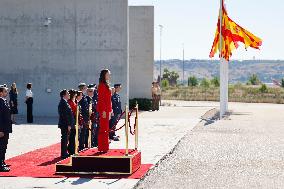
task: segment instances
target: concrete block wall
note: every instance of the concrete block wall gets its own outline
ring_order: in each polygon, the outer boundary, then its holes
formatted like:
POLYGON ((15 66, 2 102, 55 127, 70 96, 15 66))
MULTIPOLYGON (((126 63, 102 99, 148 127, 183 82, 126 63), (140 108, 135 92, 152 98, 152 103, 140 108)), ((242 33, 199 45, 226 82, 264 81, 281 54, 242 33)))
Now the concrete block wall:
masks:
POLYGON ((130 98, 151 98, 151 89, 153 78, 154 49, 154 6, 129 6, 129 47, 130 77, 129 83, 130 85, 130 98))
POLYGON ((0 83, 5 83, 10 84, 15 81, 19 89, 19 108, 20 114, 25 114, 25 108, 24 100, 26 83, 33 82, 34 102, 34 114, 37 116, 57 116, 57 106, 59 99, 59 90, 65 88, 76 88, 79 82, 94 83, 98 83, 100 69, 109 68, 112 72, 112 83, 120 82, 125 87, 121 94, 123 103, 127 102, 128 96, 128 71, 129 67, 128 54, 128 0, 13 0, 0 0, 0 83), (44 26, 46 18, 51 18, 51 23, 48 27, 44 26), (51 93, 47 93, 47 89, 51 89, 51 93))

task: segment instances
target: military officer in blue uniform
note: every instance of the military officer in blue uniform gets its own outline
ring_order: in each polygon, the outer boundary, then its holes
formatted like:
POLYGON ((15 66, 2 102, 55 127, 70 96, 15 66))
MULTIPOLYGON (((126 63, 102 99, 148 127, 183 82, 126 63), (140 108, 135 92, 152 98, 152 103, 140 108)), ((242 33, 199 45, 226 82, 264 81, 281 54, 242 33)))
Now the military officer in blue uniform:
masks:
POLYGON ((98 131, 97 122, 98 112, 96 111, 97 105, 97 98, 94 94, 96 85, 94 84, 90 84, 89 86, 88 84, 87 95, 87 100, 89 107, 92 106, 92 112, 90 116, 91 125, 92 125, 91 129, 92 129, 91 143, 92 147, 97 147, 97 137, 98 131))
POLYGON ((93 106, 94 113, 92 118, 93 122, 93 130, 92 143, 92 147, 97 147, 98 145, 98 140, 99 124, 99 113, 97 111, 98 95, 97 86, 98 85, 94 84, 92 86, 94 90, 93 99, 92 98, 93 102, 93 104, 94 108, 93 106))
MULTIPOLYGON (((120 84, 115 84, 114 87, 114 94, 112 96, 112 107, 113 111, 112 116, 110 122, 110 129, 113 128, 119 117, 119 116, 122 112, 121 102, 119 92, 121 91, 122 87, 122 85, 120 84)), ((110 139, 114 140, 115 141, 119 141, 119 136, 116 136, 115 132, 110 132, 110 139)))
POLYGON ((98 95, 97 86, 98 85, 94 84, 92 85, 94 89, 94 93, 93 100, 97 102, 98 100, 98 95))
POLYGON ((7 102, 6 98, 8 94, 8 89, 7 87, 2 85, 1 87, 0 85, 0 172, 8 172, 11 170, 5 162, 5 156, 7 148, 9 138, 9 134, 12 133, 12 127, 11 112, 8 101, 7 102))
POLYGON ((89 119, 89 107, 87 97, 87 85, 84 83, 80 83, 78 86, 79 91, 82 91, 83 95, 82 99, 80 100, 79 105, 81 108, 81 112, 83 120, 83 126, 80 133, 79 142, 79 150, 82 150, 88 147, 87 144, 88 135, 89 119))

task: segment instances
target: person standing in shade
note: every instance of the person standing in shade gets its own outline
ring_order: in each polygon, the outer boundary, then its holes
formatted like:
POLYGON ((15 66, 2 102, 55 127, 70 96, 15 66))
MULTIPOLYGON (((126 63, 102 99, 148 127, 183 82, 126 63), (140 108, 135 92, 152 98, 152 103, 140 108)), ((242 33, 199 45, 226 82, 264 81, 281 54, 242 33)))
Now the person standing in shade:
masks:
POLYGON ((26 96, 26 101, 25 101, 27 105, 27 122, 29 123, 33 123, 33 93, 31 89, 32 89, 32 83, 28 83, 27 85, 26 96))
POLYGON ((5 156, 7 148, 9 137, 10 133, 12 133, 12 129, 11 112, 9 105, 6 99, 6 98, 8 94, 8 88, 4 87, 5 86, 0 86, 0 172, 8 172, 11 170, 5 162, 5 156))
POLYGON ((11 89, 9 93, 9 103, 11 110, 11 115, 12 123, 15 124, 16 124, 16 114, 18 114, 18 91, 16 85, 16 83, 14 83, 11 85, 11 89))
POLYGON ((98 90, 98 99, 97 110, 99 114, 99 123, 98 144, 98 151, 105 153, 109 150, 109 122, 112 111, 111 93, 110 82, 110 71, 107 69, 101 71, 100 76, 98 90))
MULTIPOLYGON (((122 112, 121 102, 119 93, 121 90, 122 89, 121 84, 115 84, 114 87, 114 92, 112 96, 112 109, 113 111, 112 116, 110 122, 110 129, 114 127, 117 121, 119 116, 122 112)), ((114 132, 110 132, 109 135, 110 139, 115 141, 119 141, 119 137, 117 135, 116 137, 115 130, 114 132)))
POLYGON ((61 158, 64 159, 68 157, 69 157, 68 150, 68 144, 69 140, 68 140, 72 129, 75 129, 75 122, 71 107, 69 106, 68 101, 70 98, 70 96, 67 90, 65 89, 60 92, 60 95, 61 99, 58 106, 59 121, 58 126, 61 130, 61 158))
POLYGON ((161 96, 161 90, 157 82, 153 82, 152 85, 152 111, 157 111, 155 110, 159 111, 159 104, 161 96))

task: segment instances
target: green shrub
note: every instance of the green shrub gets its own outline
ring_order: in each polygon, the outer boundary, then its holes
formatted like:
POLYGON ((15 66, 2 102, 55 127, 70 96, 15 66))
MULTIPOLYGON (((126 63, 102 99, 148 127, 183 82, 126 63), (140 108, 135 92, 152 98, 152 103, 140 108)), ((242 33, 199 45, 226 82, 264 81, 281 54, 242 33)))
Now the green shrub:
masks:
POLYGON ((210 82, 211 82, 211 86, 212 85, 215 87, 219 87, 220 85, 220 81, 218 77, 214 77, 210 82))
POLYGON ((139 110, 148 111, 152 109, 152 99, 140 98, 133 98, 135 99, 130 99, 129 102, 129 108, 132 109, 136 106, 136 104, 137 102, 139 106, 139 110))
POLYGON ((169 87, 170 85, 168 80, 167 79, 163 79, 162 82, 162 89, 165 89, 169 87))
POLYGON ((281 81, 281 87, 284 88, 284 78, 282 78, 281 81))
POLYGON ((247 83, 249 85, 257 85, 261 84, 261 82, 256 74, 254 74, 251 76, 250 77, 247 83))
POLYGON ((196 77, 194 76, 192 76, 188 78, 188 86, 193 87, 198 86, 198 81, 196 77))
POLYGON ((264 84, 263 83, 259 89, 260 92, 263 93, 267 93, 268 91, 268 89, 266 85, 264 84))
POLYGON ((210 83, 208 79, 202 79, 202 82, 201 80, 200 86, 204 89, 208 89, 210 87, 210 83))

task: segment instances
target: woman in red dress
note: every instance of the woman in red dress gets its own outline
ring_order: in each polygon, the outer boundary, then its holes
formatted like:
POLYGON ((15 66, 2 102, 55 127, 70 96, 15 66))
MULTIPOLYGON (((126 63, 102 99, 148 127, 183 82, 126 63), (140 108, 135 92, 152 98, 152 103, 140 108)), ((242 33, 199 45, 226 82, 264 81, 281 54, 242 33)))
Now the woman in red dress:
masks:
POLYGON ((111 95, 110 80, 110 71, 107 69, 101 71, 98 88, 98 97, 97 110, 99 114, 99 122, 98 143, 98 151, 103 152, 107 152, 109 149, 109 122, 112 110, 111 95))

